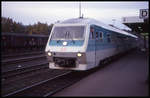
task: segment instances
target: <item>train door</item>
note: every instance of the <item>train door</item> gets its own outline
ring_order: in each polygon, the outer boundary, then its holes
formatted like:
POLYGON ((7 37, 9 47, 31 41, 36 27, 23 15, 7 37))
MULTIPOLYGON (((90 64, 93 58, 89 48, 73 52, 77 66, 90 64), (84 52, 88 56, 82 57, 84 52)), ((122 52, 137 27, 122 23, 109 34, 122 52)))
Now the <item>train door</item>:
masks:
POLYGON ((101 59, 103 59, 103 56, 105 55, 102 51, 104 50, 100 50, 104 47, 103 44, 103 31, 98 27, 96 28, 95 29, 95 65, 98 66, 101 59))
POLYGON ((98 30, 96 30, 95 35, 95 65, 97 66, 99 62, 99 56, 100 54, 99 51, 100 53, 99 49, 100 39, 99 38, 99 34, 98 30))
POLYGON ((95 57, 96 52, 95 51, 95 45, 96 47, 95 43, 96 45, 95 41, 96 43, 95 36, 94 26, 92 25, 90 28, 90 32, 89 45, 89 49, 88 47, 89 51, 89 64, 90 62, 92 66, 95 66, 96 62, 95 57))

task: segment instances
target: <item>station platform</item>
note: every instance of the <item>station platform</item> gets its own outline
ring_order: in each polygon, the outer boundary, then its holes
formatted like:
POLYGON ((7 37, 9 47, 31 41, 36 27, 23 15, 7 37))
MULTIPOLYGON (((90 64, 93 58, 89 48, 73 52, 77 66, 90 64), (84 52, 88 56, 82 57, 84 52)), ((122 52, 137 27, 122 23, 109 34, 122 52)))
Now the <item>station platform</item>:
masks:
POLYGON ((105 67, 89 75, 78 82, 72 85, 53 95, 54 96, 149 96, 149 61, 149 57, 147 53, 139 50, 135 50, 137 51, 130 52, 130 53, 111 63, 105 67))

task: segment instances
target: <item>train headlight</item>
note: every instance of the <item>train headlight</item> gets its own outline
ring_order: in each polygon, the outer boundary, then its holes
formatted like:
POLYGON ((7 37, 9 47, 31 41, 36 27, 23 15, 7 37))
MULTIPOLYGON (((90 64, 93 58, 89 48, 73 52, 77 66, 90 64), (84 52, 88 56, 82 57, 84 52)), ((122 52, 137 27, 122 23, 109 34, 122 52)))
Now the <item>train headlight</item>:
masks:
POLYGON ((77 53, 77 56, 80 57, 83 55, 81 53, 77 53))
POLYGON ((66 46, 67 44, 66 40, 64 43, 63 41, 63 45, 66 46))
POLYGON ((52 56, 52 53, 50 52, 48 52, 48 56, 52 56))

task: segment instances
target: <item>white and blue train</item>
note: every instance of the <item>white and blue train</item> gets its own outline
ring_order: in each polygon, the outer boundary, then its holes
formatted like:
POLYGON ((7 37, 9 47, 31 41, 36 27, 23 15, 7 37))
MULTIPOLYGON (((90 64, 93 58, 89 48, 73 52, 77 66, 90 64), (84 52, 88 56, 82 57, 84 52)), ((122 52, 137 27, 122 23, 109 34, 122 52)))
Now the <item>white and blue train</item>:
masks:
POLYGON ((136 42, 137 36, 116 28, 112 26, 107 25, 94 19, 84 18, 72 18, 74 19, 69 19, 65 21, 58 23, 54 24, 49 37, 45 50, 49 64, 49 68, 53 69, 57 69, 78 70, 87 70, 95 67, 99 65, 100 61, 101 61, 105 59, 124 52, 136 47, 136 42))

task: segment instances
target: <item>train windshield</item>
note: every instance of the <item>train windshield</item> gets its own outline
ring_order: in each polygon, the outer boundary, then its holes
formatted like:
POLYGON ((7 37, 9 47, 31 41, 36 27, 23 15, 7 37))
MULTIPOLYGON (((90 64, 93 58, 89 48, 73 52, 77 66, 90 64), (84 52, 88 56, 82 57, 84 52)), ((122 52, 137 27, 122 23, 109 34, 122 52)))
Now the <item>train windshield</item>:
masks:
POLYGON ((84 36, 85 26, 56 26, 53 31, 52 38, 50 39, 55 40, 83 40, 84 36))

